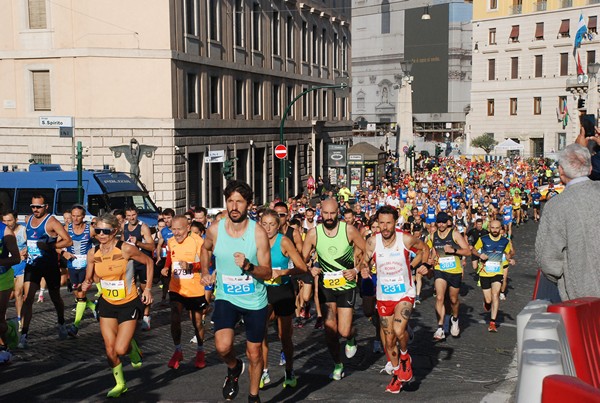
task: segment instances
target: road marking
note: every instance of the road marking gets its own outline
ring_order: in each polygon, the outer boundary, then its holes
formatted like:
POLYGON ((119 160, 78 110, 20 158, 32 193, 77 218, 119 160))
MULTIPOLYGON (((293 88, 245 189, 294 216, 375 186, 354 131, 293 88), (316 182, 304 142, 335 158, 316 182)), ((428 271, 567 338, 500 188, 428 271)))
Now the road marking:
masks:
POLYGON ((515 348, 512 361, 509 365, 507 372, 503 381, 495 391, 484 396, 480 403, 507 403, 515 400, 511 398, 514 393, 516 397, 517 378, 518 374, 517 355, 517 349, 515 348))

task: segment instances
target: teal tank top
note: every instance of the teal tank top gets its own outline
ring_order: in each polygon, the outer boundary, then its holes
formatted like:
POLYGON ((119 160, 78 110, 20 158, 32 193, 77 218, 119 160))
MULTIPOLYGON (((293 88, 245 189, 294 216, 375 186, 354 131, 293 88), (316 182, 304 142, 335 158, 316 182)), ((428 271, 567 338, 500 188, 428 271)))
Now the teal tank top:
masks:
POLYGON ((235 263, 233 253, 242 252, 252 264, 258 265, 255 235, 256 223, 249 219, 246 231, 241 237, 233 238, 227 232, 225 226, 227 219, 221 219, 218 224, 218 230, 217 241, 213 252, 217 269, 215 299, 220 300, 225 300, 243 309, 256 310, 261 309, 267 306, 266 286, 262 280, 258 280, 251 275, 246 273, 235 263))
POLYGON ((340 291, 352 289, 356 287, 356 281, 349 281, 344 278, 341 271, 354 268, 354 249, 347 237, 346 222, 339 221, 338 232, 334 237, 330 237, 325 234, 323 224, 318 225, 316 231, 316 249, 319 264, 323 272, 320 278, 321 284, 326 288, 336 291, 340 291))
MULTIPOLYGON (((276 239, 271 249, 271 259, 272 267, 273 271, 278 270, 286 270, 291 267, 289 267, 290 262, 290 258, 284 255, 281 250, 281 241, 284 235, 282 234, 277 234, 276 239)), ((265 281, 265 284, 269 286, 279 286, 283 284, 287 284, 290 280, 290 275, 282 276, 274 280, 265 281)))

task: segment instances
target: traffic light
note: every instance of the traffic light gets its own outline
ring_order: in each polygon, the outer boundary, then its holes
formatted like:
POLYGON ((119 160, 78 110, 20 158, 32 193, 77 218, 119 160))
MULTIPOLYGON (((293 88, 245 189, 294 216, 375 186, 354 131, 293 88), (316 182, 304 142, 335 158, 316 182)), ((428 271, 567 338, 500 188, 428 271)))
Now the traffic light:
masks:
POLYGON ((577 104, 577 108, 580 109, 585 109, 586 107, 586 99, 581 97, 578 100, 577 104))
POLYGON ((410 158, 414 158, 415 156, 415 145, 413 145, 408 148, 407 157, 410 158))
POLYGON ((226 160, 223 164, 223 176, 224 174, 226 180, 230 180, 234 178, 234 162, 230 160, 226 160))
POLYGON ((290 160, 285 161, 287 165, 286 169, 287 173, 287 177, 292 178, 294 175, 294 162, 290 160))

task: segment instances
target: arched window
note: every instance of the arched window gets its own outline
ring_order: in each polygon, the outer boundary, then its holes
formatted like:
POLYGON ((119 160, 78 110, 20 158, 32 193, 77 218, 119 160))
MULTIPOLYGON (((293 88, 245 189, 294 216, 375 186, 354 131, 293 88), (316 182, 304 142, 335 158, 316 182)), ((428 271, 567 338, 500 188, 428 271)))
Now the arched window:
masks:
POLYGON ((384 34, 389 34, 390 32, 390 7, 389 0, 382 0, 381 9, 382 22, 381 27, 381 33, 384 34))
POLYGON ((364 110, 365 108, 365 93, 361 91, 357 94, 357 109, 360 110, 364 110))

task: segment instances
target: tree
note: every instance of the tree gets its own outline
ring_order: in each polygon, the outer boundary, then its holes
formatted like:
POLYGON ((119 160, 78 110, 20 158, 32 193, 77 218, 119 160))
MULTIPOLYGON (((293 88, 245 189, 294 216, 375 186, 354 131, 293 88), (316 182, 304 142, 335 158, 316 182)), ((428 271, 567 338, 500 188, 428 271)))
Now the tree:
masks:
POLYGON ((471 146, 477 148, 482 148, 488 155, 492 151, 494 147, 498 142, 494 139, 493 135, 485 133, 484 134, 475 138, 471 142, 471 146))

